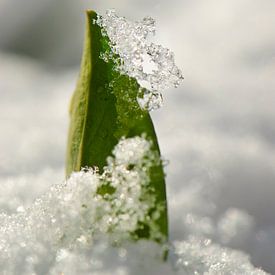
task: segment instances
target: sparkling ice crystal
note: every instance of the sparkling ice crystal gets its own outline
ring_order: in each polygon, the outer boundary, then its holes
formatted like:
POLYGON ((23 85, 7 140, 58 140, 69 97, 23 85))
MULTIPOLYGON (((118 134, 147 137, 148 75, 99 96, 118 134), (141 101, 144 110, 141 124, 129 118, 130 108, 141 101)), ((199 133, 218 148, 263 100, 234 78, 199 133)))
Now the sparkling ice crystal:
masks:
MULTIPOLYGON (((117 244, 124 240, 130 239, 130 235, 138 228, 138 222, 142 222, 155 229, 154 219, 147 219, 148 213, 155 205, 155 201, 144 196, 146 186, 149 181, 149 168, 159 162, 158 155, 151 150, 151 143, 141 136, 128 139, 122 139, 113 150, 114 156, 107 159, 108 164, 105 168, 103 174, 99 175, 95 169, 85 169, 77 173, 73 173, 67 181, 61 184, 53 185, 49 191, 35 201, 29 209, 20 208, 17 215, 0 214, 0 267, 11 274, 18 274, 17 263, 22 262, 24 267, 30 270, 35 269, 40 270, 39 274, 47 267, 44 258, 50 261, 58 261, 64 257, 64 251, 90 245, 98 239, 103 238, 117 244), (100 188, 108 186, 112 188, 112 192, 101 193, 100 188)), ((22 270, 20 274, 26 274, 22 270)))
MULTIPOLYGON (((186 275, 193 274, 216 275, 225 274, 263 275, 265 272, 252 266, 247 255, 241 252, 220 246, 200 234, 190 235, 184 240, 169 244, 169 256, 166 262, 155 256, 162 254, 163 248, 157 243, 147 240, 132 242, 130 236, 141 221, 150 228, 153 234, 156 226, 154 218, 148 220, 148 213, 154 209, 155 213, 149 217, 158 217, 155 200, 145 195, 149 179, 148 172, 152 166, 159 164, 159 155, 151 149, 151 142, 144 137, 127 138, 122 138, 113 151, 113 156, 108 157, 107 165, 101 175, 97 169, 86 168, 79 172, 73 173, 65 183, 51 185, 50 189, 32 203, 21 204, 19 199, 8 203, 0 200, 0 205, 5 205, 9 212, 0 214, 0 273, 5 275, 56 274, 136 275, 143 274, 157 275, 178 274, 186 275), (10 214, 15 207, 14 214, 10 214)), ((137 99, 142 109, 152 110, 162 106, 162 91, 170 87, 177 87, 182 79, 182 74, 175 64, 173 53, 167 49, 147 41, 148 36, 155 34, 155 21, 148 16, 139 22, 131 22, 122 17, 118 17, 114 11, 108 11, 106 15, 98 18, 97 23, 103 28, 111 43, 111 52, 102 53, 102 58, 107 62, 111 59, 116 65, 116 69, 121 73, 137 79, 141 87, 137 99)), ((247 224, 252 227, 253 223, 250 217, 241 212, 229 211, 219 223, 219 232, 224 243, 237 239, 235 235, 240 228, 246 233, 247 224)), ((196 231, 210 234, 215 229, 206 218, 196 231)), ((193 222, 200 218, 188 215, 186 223, 193 227, 189 231, 195 233, 193 222)))
POLYGON ((96 23, 104 29, 103 35, 107 36, 110 40, 111 52, 102 53, 102 58, 106 61, 111 60, 116 63, 116 69, 120 72, 136 79, 142 87, 137 98, 141 108, 149 110, 157 109, 162 106, 162 100, 161 91, 173 87, 178 87, 183 79, 180 69, 175 65, 174 54, 168 49, 148 41, 148 37, 155 34, 155 20, 150 17, 145 17, 142 21, 134 22, 127 20, 126 18, 117 16, 114 10, 108 10, 104 16, 99 16, 96 23), (119 59, 115 58, 119 55, 119 59))
POLYGON ((113 150, 113 155, 108 158, 103 174, 99 175, 96 169, 85 169, 72 175, 66 182, 54 185, 41 197, 37 199, 29 208, 19 207, 17 214, 9 215, 2 213, 0 217, 0 260, 1 274, 9 275, 18 274, 22 275, 37 274, 80 274, 114 275, 127 274, 131 275, 146 274, 154 275, 169 274, 212 274, 243 274, 264 275, 263 271, 254 268, 245 254, 214 244, 208 239, 200 239, 194 237, 184 241, 174 243, 170 248, 170 257, 167 262, 160 261, 162 248, 159 244, 148 240, 143 240, 136 242, 131 242, 129 236, 137 226, 138 221, 142 221, 154 229, 154 220, 147 220, 147 213, 155 203, 151 198, 147 200, 143 193, 148 183, 148 169, 160 161, 158 155, 151 148, 151 142, 142 137, 135 137, 127 139, 123 138, 113 150), (103 194, 98 190, 107 183, 111 185, 114 191, 103 194))

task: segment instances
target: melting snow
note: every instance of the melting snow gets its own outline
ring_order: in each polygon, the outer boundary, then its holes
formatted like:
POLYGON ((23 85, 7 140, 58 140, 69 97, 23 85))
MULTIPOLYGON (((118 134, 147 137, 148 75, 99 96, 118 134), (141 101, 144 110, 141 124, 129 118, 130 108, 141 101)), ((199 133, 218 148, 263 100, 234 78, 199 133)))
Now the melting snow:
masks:
POLYGON ((137 98, 141 108, 151 110, 157 109, 162 106, 162 100, 161 91, 173 87, 178 87, 183 79, 180 69, 175 65, 174 54, 168 49, 148 41, 148 36, 155 34, 155 20, 150 17, 146 17, 142 20, 137 22, 133 22, 117 15, 114 10, 108 10, 104 16, 99 16, 96 23, 103 28, 104 33, 110 40, 111 50, 102 54, 102 58, 106 61, 110 60, 114 61, 116 65, 116 69, 120 72, 136 79, 142 87, 137 98), (119 59, 115 58, 119 55, 119 59))

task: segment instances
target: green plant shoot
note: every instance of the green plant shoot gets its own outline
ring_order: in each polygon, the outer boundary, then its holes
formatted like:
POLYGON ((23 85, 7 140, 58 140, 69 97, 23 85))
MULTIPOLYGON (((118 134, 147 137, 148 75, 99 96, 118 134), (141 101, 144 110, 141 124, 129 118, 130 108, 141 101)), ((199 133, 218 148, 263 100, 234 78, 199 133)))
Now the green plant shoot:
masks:
MULTIPOLYGON (((101 172, 106 163, 106 158, 111 155, 114 147, 122 137, 126 138, 145 135, 147 139, 151 140, 153 149, 160 154, 159 148, 154 128, 148 111, 141 109, 136 99, 138 92, 141 88, 135 79, 120 73, 114 69, 114 63, 105 61, 100 57, 101 53, 110 50, 109 41, 108 37, 102 35, 101 27, 96 23, 97 15, 94 11, 87 11, 87 24, 82 61, 79 78, 76 89, 72 98, 70 109, 70 125, 68 141, 66 170, 67 178, 74 171, 79 171, 83 167, 90 167, 97 166, 101 172)), ((146 227, 142 225, 133 234, 133 239, 149 238, 159 242, 167 241, 168 231, 165 182, 162 162, 151 169, 148 191, 153 196, 155 196, 157 204, 162 206, 159 211, 160 214, 157 220, 159 233, 164 237, 161 239, 156 236, 151 237, 146 227)), ((105 190, 100 190, 100 192, 108 192, 108 188, 105 190)))

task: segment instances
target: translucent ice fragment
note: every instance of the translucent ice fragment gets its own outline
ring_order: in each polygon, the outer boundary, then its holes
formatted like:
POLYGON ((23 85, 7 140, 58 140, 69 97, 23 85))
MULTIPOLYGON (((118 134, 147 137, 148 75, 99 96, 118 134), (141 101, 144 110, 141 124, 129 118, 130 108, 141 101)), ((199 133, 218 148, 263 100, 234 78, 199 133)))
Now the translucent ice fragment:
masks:
POLYGON ((142 109, 150 111, 155 110, 159 108, 163 105, 163 101, 162 94, 159 92, 151 92, 148 90, 144 90, 143 88, 143 91, 138 94, 137 100, 139 104, 142 109))
POLYGON ((114 148, 113 153, 115 157, 116 163, 117 164, 137 164, 143 160, 143 159, 150 151, 151 143, 146 140, 137 136, 133 138, 129 139, 125 139, 125 138, 121 139, 117 146, 114 148))
POLYGON ((175 64, 174 55, 170 50, 160 45, 155 44, 147 40, 149 35, 155 35, 155 20, 150 17, 146 17, 142 20, 137 22, 130 21, 123 17, 119 17, 114 10, 108 10, 105 15, 99 17, 96 23, 103 28, 104 35, 108 37, 111 51, 102 52, 102 57, 107 63, 110 59, 115 65, 116 70, 123 74, 126 74, 136 79, 142 88, 146 88, 147 92, 142 97, 138 96, 138 101, 142 109, 153 110, 159 108, 162 104, 162 97, 160 92, 171 87, 178 87, 183 78, 181 71, 175 64))

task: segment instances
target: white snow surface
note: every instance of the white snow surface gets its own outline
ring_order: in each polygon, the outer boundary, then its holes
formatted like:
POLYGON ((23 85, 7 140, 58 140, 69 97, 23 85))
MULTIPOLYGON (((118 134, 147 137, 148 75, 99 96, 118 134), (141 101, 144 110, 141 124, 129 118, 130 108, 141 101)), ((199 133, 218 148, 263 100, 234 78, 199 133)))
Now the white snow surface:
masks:
MULTIPOLYGON (((4 92, 2 104, 2 121, 9 125, 13 136, 8 130, 6 135, 1 135, 1 144, 6 148, 2 152, 3 163, 1 181, 1 223, 0 232, 1 270, 9 274, 55 274, 59 273, 70 274, 141 274, 266 274, 252 266, 248 255, 243 252, 234 250, 224 245, 240 248, 244 247, 256 233, 254 219, 244 211, 236 208, 230 208, 223 214, 219 214, 219 219, 215 219, 216 205, 215 198, 221 187, 221 176, 213 171, 192 179, 179 182, 173 173, 168 177, 168 195, 171 237, 169 258, 165 264, 160 258, 161 247, 148 241, 133 242, 121 241, 119 247, 114 247, 104 233, 93 239, 91 231, 105 232, 110 220, 111 214, 103 215, 102 209, 96 214, 96 206, 99 202, 92 199, 90 194, 94 193, 99 179, 92 171, 76 173, 64 184, 62 174, 63 164, 54 161, 53 154, 63 159, 66 131, 59 127, 62 123, 66 126, 67 118, 68 90, 73 87, 72 72, 56 77, 30 61, 6 55, 1 55, 1 70, 7 77, 1 79, 1 88, 4 92), (15 76, 12 72, 23 69, 25 73, 20 82, 20 92, 14 89, 14 82, 8 80, 15 76), (47 87, 51 90, 42 97, 31 89, 35 86, 43 91, 47 87), (104 218, 100 222, 94 220, 99 214, 104 218), (88 211, 83 211, 82 204, 88 206, 88 211), (176 183, 170 180, 171 175, 175 177, 176 183), (57 145, 59 140, 63 140, 64 144, 57 145), (60 135, 53 135, 59 129, 60 135), (8 92, 14 93, 12 98, 8 92), (22 146, 24 150, 20 153, 22 146), (24 97, 20 96, 24 92, 24 97)), ((127 142, 122 141, 114 150, 116 166, 120 167, 129 163, 137 164, 144 154, 138 148, 143 147, 145 151, 151 147, 140 139, 127 142)), ((127 176, 130 181, 143 182, 135 177, 127 176)), ((173 164, 176 160, 180 164, 179 159, 169 160, 173 164)), ((183 148, 179 147, 174 153, 179 154, 178 150, 183 148)), ((186 177, 183 169, 181 177, 186 177)), ((128 230, 131 224, 127 219, 128 230)), ((137 209, 143 208, 136 203, 137 209)), ((176 143, 172 136, 170 141, 176 143)), ((123 189, 121 194, 127 195, 123 189)), ((171 164, 166 167, 171 169, 171 164)), ((133 194, 138 194, 137 189, 133 194)), ((113 208, 107 208, 112 212, 113 208)))
MULTIPOLYGON (((111 4, 123 15, 137 19, 149 15, 157 18, 158 42, 174 51, 185 78, 183 88, 173 91, 167 91, 164 95, 164 108, 152 114, 163 155, 170 163, 166 166, 170 224, 170 238, 173 252, 167 264, 157 262, 153 265, 154 244, 143 243, 133 246, 127 243, 122 250, 109 246, 104 239, 88 248, 60 249, 55 262, 42 262, 54 273, 75 274, 88 273, 89 267, 96 274, 132 274, 141 267, 135 259, 142 259, 145 274, 172 274, 176 272, 193 272, 192 267, 200 268, 211 274, 245 274, 244 269, 252 274, 252 268, 243 252, 249 254, 253 265, 275 274, 275 204, 274 197, 275 167, 274 92, 275 86, 274 77, 275 65, 274 61, 275 25, 273 13, 275 6, 274 0, 232 1, 183 1, 177 0, 173 3, 162 0, 150 1, 119 0, 111 4), (224 273, 208 268, 223 255, 226 262, 222 267, 224 273), (190 259, 186 263, 177 259, 190 259), (178 266, 185 269, 174 270, 178 266), (85 266, 91 260, 91 266, 85 266)), ((68 120, 68 105, 77 77, 77 68, 56 71, 42 66, 40 61, 55 65, 70 60, 74 65, 75 49, 80 53, 83 22, 71 16, 62 16, 61 9, 72 12, 76 6, 74 1, 45 1, 40 5, 34 5, 38 1, 28 0, 20 2, 14 0, 2 0, 0 4, 0 48, 5 50, 21 41, 26 46, 31 40, 34 50, 36 46, 31 35, 46 35, 38 49, 43 53, 36 61, 0 51, 0 122, 1 126, 0 145, 0 204, 2 212, 18 215, 31 206, 34 200, 49 191, 52 185, 61 184, 64 178, 64 160, 68 120), (46 19, 58 14, 66 21, 66 30, 50 27, 44 32, 46 19)), ((110 7, 110 1, 87 1, 86 7, 104 11, 110 7)), ((76 18, 81 18, 80 11, 76 18)))
MULTIPOLYGON (((148 213, 156 204, 152 197, 146 197, 146 187, 148 183, 148 169, 155 163, 159 163, 157 156, 150 148, 152 144, 142 137, 135 137, 128 139, 122 139, 113 151, 114 157, 108 157, 108 165, 101 176, 95 169, 83 170, 72 174, 69 179, 59 184, 54 184, 41 196, 36 199, 29 207, 22 205, 16 208, 17 214, 8 215, 4 213, 0 214, 0 266, 3 274, 127 274, 252 274, 259 275, 267 273, 252 266, 247 255, 241 252, 222 247, 201 236, 189 236, 187 240, 174 242, 167 246, 163 247, 151 241, 142 240, 135 242, 131 240, 130 233, 136 229, 139 220, 150 227, 153 232, 156 227, 153 219, 147 219, 148 213), (96 191, 107 182, 116 190, 110 195, 101 195, 96 191), (163 251, 169 248, 169 257, 167 261, 163 262, 163 251), (134 168, 128 170, 130 163, 134 168)), ((225 226, 228 231, 235 233, 229 226, 225 226)), ((157 209, 154 216, 158 216, 157 209)))

